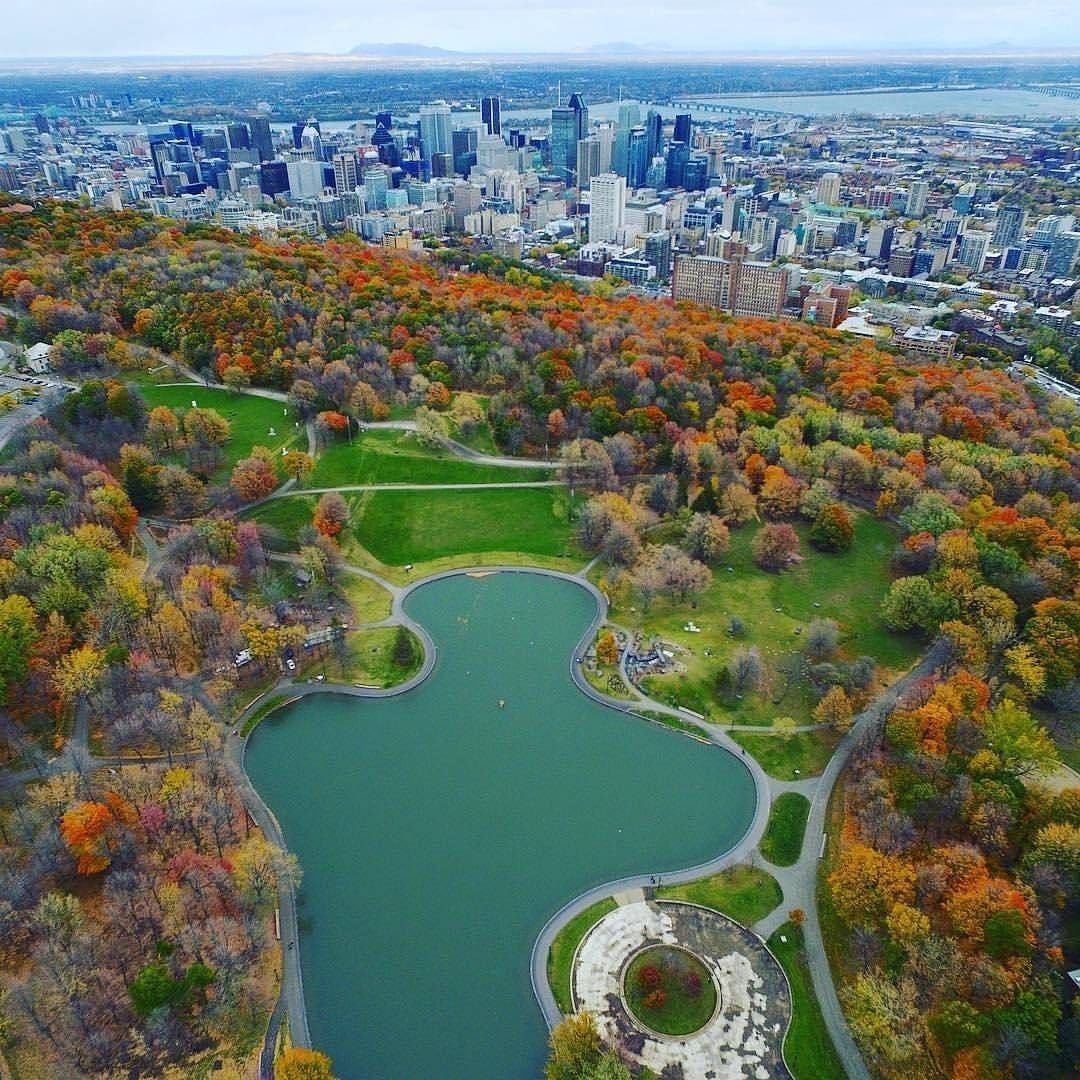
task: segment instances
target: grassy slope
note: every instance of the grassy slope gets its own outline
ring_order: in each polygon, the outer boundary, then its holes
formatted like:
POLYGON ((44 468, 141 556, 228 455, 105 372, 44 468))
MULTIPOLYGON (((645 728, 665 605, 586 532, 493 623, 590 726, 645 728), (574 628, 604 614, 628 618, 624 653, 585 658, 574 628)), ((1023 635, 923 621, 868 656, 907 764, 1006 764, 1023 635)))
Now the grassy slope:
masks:
POLYGON ((393 647, 397 631, 396 627, 364 629, 349 632, 346 638, 346 653, 344 666, 333 648, 329 649, 324 656, 303 664, 304 676, 324 675, 328 680, 369 685, 385 688, 405 681, 419 668, 423 657, 422 644, 413 636, 414 663, 403 668, 394 661, 393 647))
POLYGON ((379 585, 369 579, 352 574, 345 574, 341 579, 341 586, 352 608, 356 621, 363 622, 379 621, 390 616, 392 608, 392 598, 390 593, 379 585))
POLYGON ((276 401, 193 384, 178 386, 140 386, 140 392, 150 408, 161 405, 174 409, 190 409, 192 401, 197 401, 198 407, 214 409, 231 423, 230 439, 225 446, 226 469, 231 469, 237 461, 249 455, 255 445, 265 446, 279 454, 283 446, 294 444, 299 447, 306 447, 306 438, 302 428, 296 429, 294 417, 284 415, 285 406, 276 401), (267 435, 271 427, 277 432, 275 436, 267 435))
POLYGON ((662 899, 684 900, 717 910, 745 926, 751 926, 777 907, 783 899, 782 891, 776 880, 764 870, 745 865, 737 865, 712 876, 683 885, 663 886, 657 890, 657 896, 662 899))
POLYGON ((782 926, 769 937, 767 945, 784 968, 791 988, 793 1009, 792 1021, 784 1045, 785 1058, 796 1080, 844 1080, 845 1074, 827 1031, 814 993, 803 946, 802 931, 789 922, 782 926))
POLYGON ((804 796, 796 792, 785 792, 776 798, 771 807, 768 824, 759 846, 763 856, 776 866, 791 866, 798 860, 802 849, 805 828, 811 802, 804 796))
POLYGON ((571 920, 559 933, 552 942, 547 961, 547 975, 550 987, 562 1012, 568 1015, 572 1010, 570 987, 571 967, 575 951, 586 934, 600 919, 618 906, 613 899, 607 898, 591 906, 571 920))
POLYGON ((759 734, 737 731, 731 732, 732 738, 751 753, 759 762, 769 775, 782 780, 794 780, 819 775, 824 769, 839 739, 838 734, 828 728, 812 732, 802 732, 789 735, 759 734))
POLYGON ((309 487, 327 487, 354 484, 427 483, 509 483, 549 479, 548 471, 477 464, 454 456, 448 451, 423 446, 412 432, 376 430, 366 432, 351 442, 337 442, 324 449, 320 454, 314 470, 306 482, 309 487))
POLYGON ((496 489, 473 492, 465 491, 402 492, 388 491, 361 494, 354 502, 352 530, 357 542, 379 560, 394 567, 468 553, 512 552, 553 557, 578 556, 572 539, 568 497, 562 489, 496 489))
POLYGON ((761 572, 752 562, 751 547, 757 524, 732 532, 731 547, 714 572, 713 582, 693 607, 657 601, 647 615, 629 610, 627 599, 618 598, 614 618, 691 650, 678 658, 687 664, 686 675, 650 678, 645 688, 656 697, 711 714, 719 722, 770 724, 779 716, 789 716, 806 723, 814 701, 802 679, 785 691, 784 679, 775 673, 777 665, 801 651, 806 627, 816 618, 835 618, 841 627, 843 655, 852 658, 862 655, 874 656, 883 667, 895 671, 907 668, 920 650, 918 640, 889 633, 878 616, 878 606, 889 584, 888 557, 896 539, 892 527, 868 514, 857 513, 855 546, 846 554, 824 554, 802 543, 803 562, 781 575, 761 572), (743 700, 723 705, 713 694, 715 672, 740 646, 758 646, 773 673, 764 692, 746 694, 743 700), (732 618, 742 619, 747 632, 738 640, 727 632, 732 618), (689 633, 682 628, 692 619, 702 632, 689 633))

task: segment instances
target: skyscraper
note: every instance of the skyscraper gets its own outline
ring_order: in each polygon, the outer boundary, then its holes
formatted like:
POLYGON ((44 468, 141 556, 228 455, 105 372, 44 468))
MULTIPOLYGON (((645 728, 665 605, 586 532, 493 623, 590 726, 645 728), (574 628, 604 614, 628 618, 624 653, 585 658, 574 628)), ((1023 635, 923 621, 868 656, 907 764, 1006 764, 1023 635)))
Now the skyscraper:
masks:
POLYGON ((481 98, 481 114, 482 122, 488 134, 495 135, 501 135, 500 100, 498 96, 489 96, 481 98))
POLYGON ((600 241, 615 242, 623 226, 626 197, 626 179, 614 173, 605 173, 592 177, 591 182, 591 192, 589 226, 590 242, 600 241))
POLYGON ((260 161, 272 161, 274 157, 274 142, 269 120, 264 117, 251 117, 248 122, 251 134, 251 145, 258 153, 260 161))
POLYGON ((601 163, 601 141, 593 135, 579 141, 577 147, 577 183, 580 190, 589 190, 591 179, 602 172, 601 163))
POLYGON ((638 106, 632 103, 619 103, 618 116, 613 145, 612 164, 613 171, 625 177, 628 172, 628 159, 629 141, 631 129, 640 122, 640 112, 638 106))
POLYGON ((437 154, 451 155, 453 151, 451 115, 450 107, 444 100, 435 103, 421 106, 419 112, 419 134, 421 145, 421 160, 430 172, 432 158, 437 154))
POLYGON ((454 172, 465 176, 472 167, 477 164, 477 139, 478 131, 474 128, 455 129, 452 134, 453 162, 454 172))
POLYGON ((645 185, 650 159, 648 152, 648 135, 645 128, 639 126, 630 130, 627 151, 627 178, 629 187, 638 188, 645 185))
POLYGON ((589 131, 588 110, 580 93, 573 93, 566 106, 558 106, 552 109, 551 153, 552 171, 561 178, 569 187, 575 183, 577 160, 577 143, 588 136, 589 131))
POLYGON ((673 137, 673 141, 680 142, 690 145, 692 136, 691 127, 691 114, 677 114, 675 118, 673 137))
POLYGON ((666 157, 666 171, 665 182, 668 187, 677 187, 684 186, 686 166, 689 160, 689 147, 683 141, 674 141, 669 146, 666 157))
POLYGON ((251 149, 250 133, 246 124, 241 122, 231 123, 226 126, 226 132, 229 149, 251 149))
POLYGON ((660 114, 653 110, 649 110, 645 125, 647 137, 647 155, 650 162, 659 152, 663 143, 663 120, 660 114))

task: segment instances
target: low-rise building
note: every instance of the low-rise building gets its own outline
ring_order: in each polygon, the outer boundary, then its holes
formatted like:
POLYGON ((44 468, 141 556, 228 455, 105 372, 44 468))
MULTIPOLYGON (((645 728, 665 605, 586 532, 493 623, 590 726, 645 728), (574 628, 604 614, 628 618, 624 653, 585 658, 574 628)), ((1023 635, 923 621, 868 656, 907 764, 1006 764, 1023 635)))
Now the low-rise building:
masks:
POLYGON ((932 357, 948 359, 954 355, 958 334, 928 326, 914 326, 909 328, 901 335, 893 340, 903 349, 932 357))

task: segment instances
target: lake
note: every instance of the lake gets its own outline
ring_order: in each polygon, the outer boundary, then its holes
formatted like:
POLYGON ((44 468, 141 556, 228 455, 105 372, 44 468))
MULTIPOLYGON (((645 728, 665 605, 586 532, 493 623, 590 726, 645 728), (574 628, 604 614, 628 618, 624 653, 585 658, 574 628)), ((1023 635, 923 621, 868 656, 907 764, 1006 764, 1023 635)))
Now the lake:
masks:
POLYGON ((752 778, 734 756, 592 702, 573 685, 567 672, 573 648, 596 612, 593 597, 572 582, 529 573, 447 578, 417 588, 406 600, 408 614, 427 628, 438 647, 438 664, 425 684, 396 698, 369 700, 329 694, 306 697, 262 722, 247 751, 246 769, 276 816, 305 873, 299 898, 303 974, 312 1040, 332 1057, 339 1077, 537 1080, 545 1058, 547 1032, 531 989, 528 960, 535 937, 553 912, 590 886, 635 873, 663 872, 700 863, 735 845, 750 824, 756 803, 752 778))

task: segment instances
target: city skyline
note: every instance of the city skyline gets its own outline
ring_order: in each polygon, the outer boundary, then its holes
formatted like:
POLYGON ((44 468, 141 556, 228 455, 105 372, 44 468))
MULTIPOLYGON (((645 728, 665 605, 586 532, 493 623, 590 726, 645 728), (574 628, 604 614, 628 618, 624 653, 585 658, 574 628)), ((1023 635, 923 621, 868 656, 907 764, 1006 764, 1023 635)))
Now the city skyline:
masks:
POLYGON ((132 20, 129 9, 110 3, 89 10, 71 0, 58 0, 47 23, 30 7, 9 11, 0 56, 7 58, 250 56, 273 54, 347 55, 350 48, 382 48, 381 42, 417 42, 428 49, 471 54, 600 53, 604 51, 733 55, 746 52, 816 53, 821 51, 1051 48, 1063 51, 1080 46, 1080 11, 1066 0, 1044 0, 1021 6, 997 0, 981 8, 979 21, 973 26, 966 9, 942 7, 920 0, 908 5, 900 25, 865 19, 865 10, 853 0, 842 0, 826 9, 813 9, 784 0, 764 0, 752 25, 742 24, 737 39, 724 32, 713 5, 703 0, 685 0, 661 12, 643 0, 597 0, 572 8, 560 0, 551 0, 516 11, 512 20, 497 17, 506 10, 489 0, 460 0, 450 8, 430 0, 407 0, 384 13, 374 9, 360 18, 338 0, 316 0, 311 4, 279 0, 255 10, 247 4, 223 7, 206 0, 193 0, 182 23, 147 12, 132 20), (441 16, 439 32, 426 31, 433 15, 441 16), (426 28, 424 33, 409 33, 413 21, 426 28))

